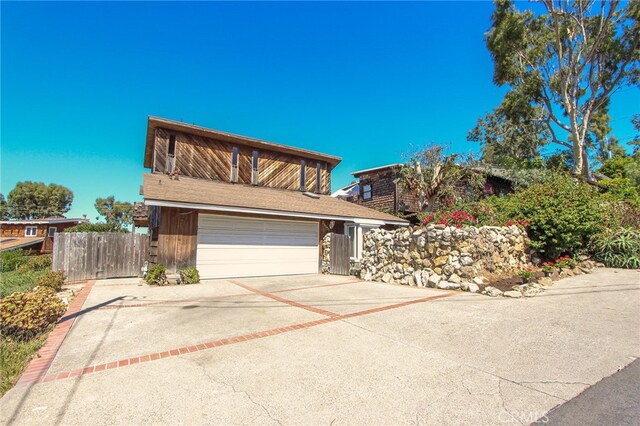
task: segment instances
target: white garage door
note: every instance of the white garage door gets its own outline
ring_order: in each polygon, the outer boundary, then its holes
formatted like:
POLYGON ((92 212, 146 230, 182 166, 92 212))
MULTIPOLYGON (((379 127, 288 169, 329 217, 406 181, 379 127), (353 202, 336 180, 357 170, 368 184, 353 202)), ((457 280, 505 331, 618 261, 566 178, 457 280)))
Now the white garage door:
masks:
POLYGON ((202 278, 219 278, 317 273, 319 256, 318 245, 318 222, 256 219, 206 214, 199 214, 197 246, 197 267, 202 278))

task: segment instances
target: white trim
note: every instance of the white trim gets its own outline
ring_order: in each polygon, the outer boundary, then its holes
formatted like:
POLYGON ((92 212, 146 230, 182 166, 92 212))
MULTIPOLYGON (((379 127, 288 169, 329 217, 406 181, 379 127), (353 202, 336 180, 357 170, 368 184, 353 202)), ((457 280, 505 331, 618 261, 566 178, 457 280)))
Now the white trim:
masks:
POLYGON ((14 220, 0 221, 0 224, 4 225, 19 224, 35 225, 42 224, 48 224, 71 223, 75 222, 79 223, 88 222, 86 219, 72 218, 60 218, 58 219, 44 219, 22 220, 14 220))
POLYGON ((367 224, 376 225, 383 225, 388 224, 402 226, 408 226, 409 222, 390 221, 371 219, 363 219, 355 217, 338 216, 330 215, 271 210, 240 207, 236 207, 213 205, 193 203, 187 203, 168 201, 149 200, 145 199, 144 204, 150 206, 169 207, 199 209, 204 210, 225 212, 238 213, 261 214, 276 216, 291 217, 297 217, 313 219, 324 219, 356 222, 359 221, 367 221, 367 224))
POLYGON ((25 237, 36 237, 37 235, 37 226, 26 226, 25 229, 25 237), (34 229, 34 231, 33 235, 30 235, 28 231, 31 229, 34 229))
POLYGON ((400 163, 394 163, 396 164, 391 164, 383 166, 376 167, 362 170, 350 173, 354 176, 365 173, 394 167, 400 167, 404 164, 400 163))
POLYGON ((53 226, 49 226, 47 230, 47 237, 53 237, 57 232, 57 227, 53 226), (53 229, 54 230, 53 234, 51 234, 51 230, 53 229))

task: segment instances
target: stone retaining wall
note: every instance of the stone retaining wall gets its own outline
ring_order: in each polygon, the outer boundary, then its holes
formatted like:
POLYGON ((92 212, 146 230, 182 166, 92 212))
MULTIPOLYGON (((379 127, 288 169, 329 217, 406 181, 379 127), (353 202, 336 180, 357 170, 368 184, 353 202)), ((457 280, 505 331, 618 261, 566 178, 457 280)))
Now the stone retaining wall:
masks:
POLYGON ((512 272, 527 265, 526 246, 526 235, 519 227, 470 227, 458 228, 441 225, 424 226, 400 228, 392 231, 375 229, 365 234, 363 254, 361 262, 361 278, 367 281, 371 280, 425 287, 436 287, 446 289, 462 289, 474 292, 478 291, 478 282, 473 282, 476 277, 487 272, 491 273, 512 272))

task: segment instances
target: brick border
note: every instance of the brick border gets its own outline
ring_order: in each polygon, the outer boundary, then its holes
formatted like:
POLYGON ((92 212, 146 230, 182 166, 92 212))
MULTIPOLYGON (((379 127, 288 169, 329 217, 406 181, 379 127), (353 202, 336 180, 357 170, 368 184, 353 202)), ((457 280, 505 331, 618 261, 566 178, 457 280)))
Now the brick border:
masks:
MULTIPOLYGON (((176 348, 140 356, 113 361, 50 375, 38 379, 35 383, 55 381, 112 369, 125 367, 166 358, 205 350, 271 336, 291 331, 310 328, 323 324, 334 322, 344 319, 352 318, 371 314, 388 310, 449 297, 458 294, 453 292, 447 293, 384 306, 342 315, 335 314, 318 320, 295 324, 229 338, 176 348)), ((298 304, 303 309, 313 308, 306 305, 298 304)))
POLYGON ((83 287, 70 303, 67 310, 54 329, 48 335, 45 343, 37 353, 38 357, 33 359, 28 365, 15 385, 39 382, 47 372, 61 345, 69 331, 73 325, 92 288, 96 280, 89 280, 83 287))
POLYGON ((247 285, 236 280, 227 280, 230 282, 238 286, 257 294, 288 305, 299 308, 307 310, 312 312, 330 317, 336 317, 340 315, 323 309, 322 309, 300 303, 266 292, 256 289, 247 285))
MULTIPOLYGON (((135 308, 175 303, 198 302, 207 302, 227 299, 228 298, 252 296, 255 294, 247 293, 240 293, 215 297, 209 298, 196 298, 186 299, 164 300, 143 303, 111 305, 102 306, 96 309, 103 310, 108 310, 124 308, 135 308)), ((355 280, 353 281, 329 284, 316 285, 279 290, 268 293, 269 294, 283 293, 288 292, 325 287, 329 287, 360 283, 362 281, 355 280)), ((255 293, 260 290, 256 290, 252 293, 255 293)))

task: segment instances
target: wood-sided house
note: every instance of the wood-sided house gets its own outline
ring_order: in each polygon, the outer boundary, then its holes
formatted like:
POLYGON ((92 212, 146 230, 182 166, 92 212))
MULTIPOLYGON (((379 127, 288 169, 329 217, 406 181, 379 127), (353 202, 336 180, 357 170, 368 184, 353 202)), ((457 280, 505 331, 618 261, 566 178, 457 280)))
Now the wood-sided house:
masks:
MULTIPOLYGON (((351 173, 358 180, 335 192, 332 196, 363 206, 381 211, 403 214, 415 222, 418 218, 414 215, 419 212, 419 204, 416 196, 405 189, 397 182, 402 164, 397 163, 358 171, 351 173)), ((507 171, 502 169, 488 166, 478 166, 471 169, 476 172, 483 174, 486 178, 483 192, 484 196, 493 195, 503 196, 513 191, 513 184, 507 171)), ((460 182, 460 191, 464 191, 465 183, 460 182)))
POLYGON ((88 221, 83 218, 50 217, 52 218, 21 220, 16 220, 0 221, 0 251, 16 249, 23 249, 38 253, 51 253, 53 249, 53 242, 57 233, 61 232, 65 229, 88 221))
POLYGON ((172 270, 195 265, 203 278, 214 278, 319 273, 321 253, 321 239, 329 232, 353 234, 353 257, 357 257, 363 234, 368 229, 383 226, 401 226, 409 223, 391 215, 331 197, 331 171, 342 160, 334 156, 155 117, 149 117, 144 164, 151 172, 143 175, 142 194, 149 213, 147 225, 150 233, 150 263, 162 263, 172 270))

